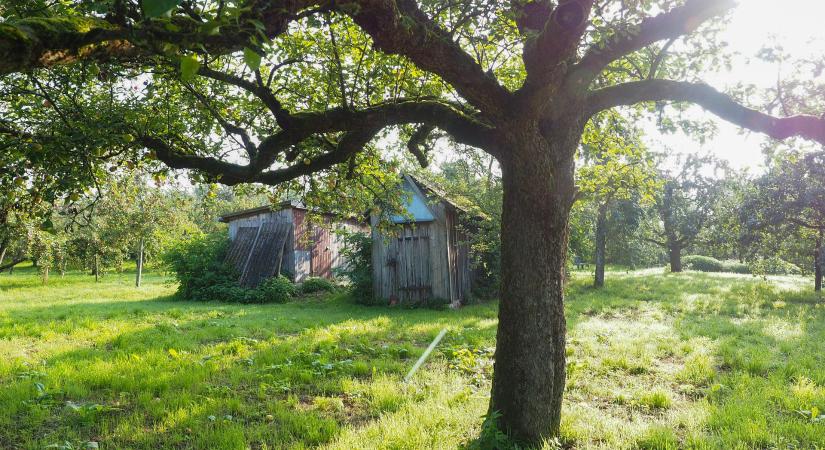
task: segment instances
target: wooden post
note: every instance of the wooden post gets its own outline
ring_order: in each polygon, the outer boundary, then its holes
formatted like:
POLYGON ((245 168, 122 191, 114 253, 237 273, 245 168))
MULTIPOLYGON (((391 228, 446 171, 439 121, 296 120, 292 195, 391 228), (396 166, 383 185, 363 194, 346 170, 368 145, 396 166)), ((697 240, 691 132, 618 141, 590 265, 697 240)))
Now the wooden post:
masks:
POLYGON ((825 234, 822 229, 819 229, 816 241, 814 254, 815 258, 815 292, 822 292, 823 270, 823 248, 823 235, 825 234))
POLYGON ((141 287, 144 255, 145 242, 143 237, 141 237, 139 243, 139 247, 137 261, 136 286, 137 288, 141 287))

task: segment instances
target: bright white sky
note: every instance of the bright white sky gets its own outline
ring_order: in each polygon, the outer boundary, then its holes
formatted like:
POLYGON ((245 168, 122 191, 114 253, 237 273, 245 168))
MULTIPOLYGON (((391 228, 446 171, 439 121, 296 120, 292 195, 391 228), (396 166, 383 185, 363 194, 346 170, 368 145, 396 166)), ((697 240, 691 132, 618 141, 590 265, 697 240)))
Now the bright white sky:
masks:
MULTIPOLYGON (((779 67, 761 62, 754 57, 761 48, 770 43, 770 36, 775 36, 787 52, 793 55, 825 54, 825 27, 821 24, 825 14, 825 0, 740 0, 739 5, 732 14, 730 23, 720 37, 729 44, 729 49, 740 55, 734 59, 732 71, 705 75, 704 81, 722 91, 739 83, 752 84, 760 88, 772 88, 776 83, 779 67)), ((647 127, 649 147, 653 150, 671 149, 681 153, 712 152, 721 158, 727 159, 734 168, 749 168, 751 173, 760 173, 764 158, 760 146, 764 141, 763 137, 754 133, 742 133, 739 128, 718 119, 718 135, 703 146, 683 134, 661 135, 654 126, 647 127)), ((701 115, 701 109, 696 108, 697 117, 706 117, 701 115)))

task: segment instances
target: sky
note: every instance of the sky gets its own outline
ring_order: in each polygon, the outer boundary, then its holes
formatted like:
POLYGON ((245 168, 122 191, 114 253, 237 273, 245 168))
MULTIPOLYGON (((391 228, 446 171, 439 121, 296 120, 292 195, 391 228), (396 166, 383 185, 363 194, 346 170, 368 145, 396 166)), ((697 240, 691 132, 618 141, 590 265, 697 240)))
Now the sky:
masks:
MULTIPOLYGON (((825 27, 821 24, 825 14, 825 0, 739 0, 739 4, 733 12, 729 23, 720 38, 729 43, 729 50, 737 53, 731 71, 709 74, 702 80, 718 89, 723 90, 740 82, 767 89, 774 86, 780 69, 778 65, 765 63, 753 57, 774 36, 792 56, 825 53, 825 27)), ((680 153, 711 152, 729 161, 732 167, 739 169, 747 168, 752 174, 762 172, 764 158, 760 147, 766 138, 754 133, 744 133, 737 127, 717 119, 718 132, 716 137, 702 145, 681 133, 663 135, 652 125, 646 127, 648 146, 654 150, 668 149, 680 153)), ((690 113, 697 117, 709 117, 699 108, 692 108, 690 113)))

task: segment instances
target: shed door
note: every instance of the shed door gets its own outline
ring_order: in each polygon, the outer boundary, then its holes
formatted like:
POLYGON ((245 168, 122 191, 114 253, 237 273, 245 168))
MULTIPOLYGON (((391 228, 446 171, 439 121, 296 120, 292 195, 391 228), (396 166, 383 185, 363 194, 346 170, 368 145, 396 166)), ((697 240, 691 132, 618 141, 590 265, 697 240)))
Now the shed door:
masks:
POLYGON ((426 233, 427 227, 423 226, 415 229, 405 226, 404 230, 397 239, 397 252, 395 268, 395 277, 401 302, 411 304, 421 303, 429 299, 432 295, 432 285, 430 277, 430 238, 426 233))
POLYGON ((314 226, 314 230, 313 242, 311 250, 311 276, 328 278, 332 278, 332 258, 330 230, 323 226, 314 226))

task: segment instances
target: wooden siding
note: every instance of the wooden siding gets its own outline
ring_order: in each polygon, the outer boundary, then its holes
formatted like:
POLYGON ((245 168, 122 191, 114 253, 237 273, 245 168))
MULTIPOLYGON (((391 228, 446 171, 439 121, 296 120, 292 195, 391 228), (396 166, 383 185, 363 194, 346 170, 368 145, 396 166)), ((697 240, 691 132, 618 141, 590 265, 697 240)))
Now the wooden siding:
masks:
POLYGON ((241 286, 255 287, 265 280, 274 276, 280 272, 285 243, 289 235, 289 231, 292 227, 292 223, 280 223, 272 221, 262 223, 259 229, 255 245, 251 252, 240 280, 241 286))
POLYGON ((416 304, 438 298, 449 302, 456 307, 470 297, 472 280, 470 248, 466 232, 459 225, 462 215, 446 202, 439 201, 429 205, 435 217, 435 221, 401 224, 395 234, 386 236, 378 231, 376 215, 371 218, 373 246, 373 286, 375 296, 392 302, 416 304))
POLYGON ((262 225, 266 227, 268 223, 290 225, 283 245, 280 272, 289 276, 299 282, 311 276, 333 277, 337 269, 343 267, 347 263, 342 256, 343 240, 336 231, 340 229, 345 229, 350 232, 356 231, 367 232, 367 226, 352 220, 340 220, 331 215, 323 215, 324 224, 311 224, 305 209, 292 207, 278 211, 264 211, 235 219, 229 221, 229 235, 233 243, 232 248, 234 252, 248 256, 257 231, 262 225))
POLYGON ((250 253, 254 246, 259 227, 237 227, 235 231, 235 236, 228 250, 225 261, 236 269, 239 274, 243 272, 250 253))

